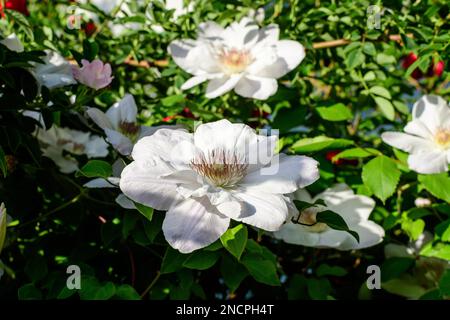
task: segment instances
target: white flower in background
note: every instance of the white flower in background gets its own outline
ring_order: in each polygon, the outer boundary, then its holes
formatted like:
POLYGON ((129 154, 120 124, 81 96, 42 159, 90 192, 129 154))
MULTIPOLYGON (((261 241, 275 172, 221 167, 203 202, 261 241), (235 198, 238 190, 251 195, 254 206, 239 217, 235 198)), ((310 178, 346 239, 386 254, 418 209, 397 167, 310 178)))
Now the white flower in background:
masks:
POLYGON ((424 231, 415 242, 410 242, 407 246, 391 243, 386 245, 384 249, 386 258, 388 259, 397 257, 402 258, 410 258, 415 260, 415 266, 413 269, 413 274, 405 273, 398 277, 382 283, 382 288, 387 291, 411 299, 418 299, 426 293, 437 289, 437 285, 445 271, 450 268, 450 261, 446 261, 438 258, 422 256, 420 254, 421 250, 429 243, 433 241, 433 235, 427 231, 424 231))
POLYGON ((442 173, 448 171, 448 166, 450 162, 450 109, 446 101, 442 97, 431 95, 425 95, 415 103, 412 112, 412 121, 407 124, 404 128, 405 133, 395 132, 384 132, 381 136, 384 142, 394 147, 409 153, 408 162, 409 168, 419 173, 426 174, 442 173))
POLYGON ((312 199, 306 190, 300 190, 293 195, 295 199, 310 203, 313 203, 321 198, 325 202, 326 206, 320 205, 305 209, 298 218, 298 212, 293 218, 288 220, 284 226, 278 231, 274 233, 275 237, 288 243, 293 244, 314 247, 335 248, 339 250, 348 250, 365 248, 376 245, 382 241, 385 234, 383 228, 374 222, 367 219, 375 206, 375 201, 368 197, 354 194, 353 190, 344 184, 337 184, 321 193, 312 199), (340 215, 348 225, 349 229, 358 233, 360 239, 359 244, 354 237, 345 231, 334 230, 330 228, 325 224, 316 222, 316 216, 319 211, 330 210, 340 215), (301 223, 314 226, 307 226, 292 222, 297 220, 301 223))
POLYGON ((226 120, 199 125, 193 134, 180 130, 161 129, 151 136, 142 138, 134 147, 132 154, 134 161, 123 170, 120 182, 120 188, 125 195, 132 200, 159 210, 168 210, 162 227, 166 239, 170 245, 183 253, 188 253, 206 246, 214 242, 227 230, 232 219, 269 231, 278 230, 288 216, 288 207, 284 195, 311 184, 319 178, 318 163, 314 159, 303 156, 274 155, 277 137, 260 135, 248 126, 243 124, 233 124, 226 120))
POLYGON ((71 173, 78 170, 78 161, 70 155, 85 155, 89 158, 106 157, 108 154, 108 146, 102 137, 92 135, 88 132, 83 132, 66 128, 62 128, 53 126, 48 130, 37 129, 37 137, 41 144, 42 154, 55 162, 63 173, 71 173), (63 154, 64 151, 70 154, 63 154))
POLYGON ((263 7, 256 9, 250 9, 248 15, 249 18, 254 19, 257 23, 261 24, 264 21, 265 17, 265 11, 263 7))
POLYGON ((44 64, 35 63, 35 67, 32 71, 36 78, 40 86, 45 86, 50 89, 57 88, 73 84, 77 84, 72 74, 72 65, 58 53, 53 51, 46 51, 46 56, 43 58, 44 64))
POLYGON ((234 22, 225 29, 211 21, 199 25, 198 39, 175 40, 170 44, 168 49, 176 64, 194 76, 182 85, 181 89, 185 90, 208 80, 206 92, 207 98, 214 98, 234 89, 237 94, 245 97, 257 99, 266 99, 276 93, 278 87, 277 80, 299 65, 305 55, 304 47, 299 42, 288 40, 279 40, 279 28, 275 24, 259 29, 252 19, 245 17, 239 22, 234 22))
MULTIPOLYGON (((112 166, 113 168, 113 176, 106 179, 102 178, 97 178, 90 181, 85 184, 84 183, 84 187, 89 188, 119 188, 120 181, 120 177, 121 173, 125 167, 125 163, 120 159, 117 159, 112 166)), ((118 195, 115 201, 122 207, 126 209, 136 209, 135 204, 130 200, 122 193, 118 195)))
POLYGON ((24 47, 22 43, 15 33, 13 33, 4 39, 0 41, 0 45, 1 44, 7 47, 9 50, 14 51, 20 53, 24 51, 24 47))
POLYGON ((421 208, 431 206, 432 203, 430 199, 426 198, 423 198, 419 197, 415 199, 414 203, 416 207, 421 208))
POLYGON ((132 95, 126 94, 122 100, 116 103, 111 107, 105 113, 97 108, 88 108, 87 111, 88 116, 101 128, 103 129, 107 137, 107 139, 120 154, 125 155, 129 155, 131 152, 135 143, 144 136, 148 136, 152 134, 157 130, 161 128, 175 128, 175 126, 162 126, 152 127, 139 125, 137 121, 137 116, 138 110, 134 99, 132 95))

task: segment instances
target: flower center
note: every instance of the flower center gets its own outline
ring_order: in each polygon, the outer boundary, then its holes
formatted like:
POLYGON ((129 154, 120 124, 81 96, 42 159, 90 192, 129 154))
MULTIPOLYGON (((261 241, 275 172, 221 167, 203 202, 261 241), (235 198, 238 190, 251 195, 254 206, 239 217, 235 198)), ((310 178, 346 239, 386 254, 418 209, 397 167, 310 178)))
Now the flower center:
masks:
POLYGON ((133 122, 121 122, 119 126, 119 128, 120 132, 129 138, 133 141, 137 138, 140 128, 140 126, 133 122))
POLYGON ((250 63, 252 59, 250 53, 245 50, 240 50, 233 48, 229 50, 225 49, 222 49, 219 55, 219 59, 224 73, 229 74, 229 75, 239 73, 245 70, 250 63))
POLYGON ((196 156, 190 163, 192 169, 196 171, 200 175, 210 184, 217 187, 226 188, 231 188, 235 186, 245 177, 248 166, 235 152, 229 152, 222 149, 215 149, 206 154, 202 153, 196 156))
POLYGON ((298 214, 300 215, 297 221, 295 222, 300 223, 306 227, 308 232, 319 233, 324 231, 328 228, 326 224, 321 222, 317 222, 317 214, 320 210, 319 208, 315 207, 311 207, 304 210, 300 213, 298 214))
POLYGON ((438 129, 434 137, 435 141, 441 148, 446 149, 450 147, 450 129, 446 128, 441 128, 439 129, 438 129))
POLYGON ((76 154, 84 152, 85 148, 86 147, 82 144, 74 142, 70 140, 64 139, 59 139, 58 138, 57 143, 59 146, 66 146, 64 145, 70 144, 72 148, 71 152, 76 154))

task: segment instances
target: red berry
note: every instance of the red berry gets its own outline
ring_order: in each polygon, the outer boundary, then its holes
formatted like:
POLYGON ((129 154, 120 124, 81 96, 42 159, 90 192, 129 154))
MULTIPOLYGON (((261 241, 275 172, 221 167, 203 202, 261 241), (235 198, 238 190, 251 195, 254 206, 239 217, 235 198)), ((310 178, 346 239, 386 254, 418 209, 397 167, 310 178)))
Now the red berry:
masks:
POLYGON ((5 8, 17 11, 23 14, 28 16, 29 14, 29 12, 27 8, 27 1, 25 0, 7 0, 5 4, 5 8))
MULTIPOLYGON (((411 52, 403 59, 402 66, 405 70, 409 68, 418 58, 417 55, 412 52, 411 52)), ((420 69, 416 68, 412 73, 411 76, 415 79, 420 79, 423 75, 420 69)))
POLYGON ((83 29, 87 37, 89 37, 93 34, 94 34, 97 29, 97 28, 94 22, 89 22, 85 24, 84 25, 83 29))

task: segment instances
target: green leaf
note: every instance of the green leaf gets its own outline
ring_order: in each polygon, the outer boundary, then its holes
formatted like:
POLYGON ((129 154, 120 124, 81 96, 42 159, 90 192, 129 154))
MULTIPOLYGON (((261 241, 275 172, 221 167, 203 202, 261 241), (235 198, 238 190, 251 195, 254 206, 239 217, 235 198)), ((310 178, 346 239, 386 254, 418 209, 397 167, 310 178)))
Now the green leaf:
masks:
POLYGON ((35 284, 26 284, 18 289, 18 299, 21 300, 40 300, 42 299, 42 295, 41 291, 37 289, 34 285, 35 284))
POLYGON ((176 250, 170 247, 168 247, 163 259, 161 267, 161 274, 171 273, 177 271, 183 267, 184 262, 188 259, 189 255, 182 254, 176 250))
POLYGON ((274 286, 278 286, 281 284, 277 274, 276 266, 272 261, 268 260, 259 254, 253 253, 247 253, 242 257, 241 262, 246 268, 250 274, 256 281, 269 285, 274 286))
POLYGON ((328 276, 340 276, 338 277, 344 276, 348 273, 347 272, 344 268, 337 266, 331 266, 327 264, 324 263, 319 266, 316 271, 316 275, 319 277, 328 276))
POLYGON ((241 283, 249 274, 247 270, 243 265, 238 263, 237 260, 228 255, 223 255, 221 262, 220 271, 221 269, 221 274, 225 283, 230 290, 232 292, 236 291, 239 287, 241 283))
POLYGON ((98 177, 105 178, 111 177, 113 173, 112 166, 107 162, 99 160, 91 160, 81 168, 76 174, 77 177, 82 176, 84 176, 89 178, 98 177))
POLYGON ((207 251, 201 250, 203 251, 197 251, 191 254, 183 264, 183 266, 190 269, 201 270, 205 270, 210 268, 215 265, 220 255, 220 252, 214 251, 207 251))
POLYGON ((404 273, 414 266, 415 262, 414 258, 398 257, 393 257, 385 260, 381 266, 381 277, 382 283, 392 279, 397 278, 404 273))
POLYGON ((134 203, 137 209, 148 221, 152 221, 154 210, 153 208, 145 206, 145 205, 135 202, 134 203))
POLYGON ((382 97, 380 97, 374 96, 373 98, 383 115, 385 117, 389 120, 392 121, 395 119, 395 111, 394 107, 390 101, 382 97))
POLYGON ((241 224, 231 229, 228 229, 220 238, 223 245, 229 252, 239 260, 245 248, 247 241, 248 236, 248 232, 246 226, 241 224))
POLYGON ((327 107, 317 107, 316 109, 322 119, 330 121, 342 121, 349 120, 353 118, 353 115, 351 111, 348 107, 341 103, 340 103, 327 107))
POLYGON ((47 263, 45 258, 40 256, 36 257, 28 260, 24 270, 25 272, 28 276, 33 282, 36 282, 42 279, 47 275, 48 271, 47 263))
POLYGON ((422 183, 426 190, 430 192, 434 196, 447 202, 450 202, 450 178, 447 173, 443 173, 439 174, 435 174, 425 175, 419 174, 418 177, 419 182, 422 183))
POLYGON ((398 111, 404 114, 409 114, 409 110, 407 105, 400 101, 396 100, 392 102, 394 103, 393 104, 398 111))
POLYGON ((330 293, 332 288, 330 283, 326 278, 316 279, 312 278, 307 280, 307 287, 309 296, 314 300, 327 300, 328 296, 330 293))
POLYGON ((7 175, 7 162, 5 154, 3 149, 0 145, 0 169, 3 175, 3 177, 6 177, 7 175))
POLYGON ((440 240, 446 242, 450 242, 450 219, 448 219, 438 224, 435 228, 435 236, 439 237, 440 240))
POLYGON ((345 231, 352 235, 359 243, 359 236, 357 232, 350 230, 347 224, 343 218, 335 212, 328 210, 324 211, 322 211, 317 213, 316 217, 316 221, 319 223, 325 223, 331 228, 336 230, 345 231))
POLYGON ((102 284, 95 278, 91 276, 81 277, 81 288, 79 292, 80 298, 83 300, 107 300, 111 298, 115 295, 116 290, 115 285, 111 282, 107 282, 102 284))
POLYGON ((303 275, 295 274, 294 274, 291 279, 288 285, 287 290, 288 296, 288 300, 305 300, 308 298, 307 285, 307 280, 303 275))
POLYGON ((450 260, 450 244, 442 243, 442 242, 434 244, 434 246, 432 242, 429 242, 421 249, 420 254, 421 255, 429 257, 433 257, 445 260, 450 260))
POLYGON ((439 282, 439 287, 440 293, 444 296, 450 296, 450 269, 447 269, 443 276, 441 278, 439 282))
POLYGON ((383 87, 379 86, 374 86, 369 89, 369 92, 378 96, 380 96, 390 100, 392 98, 391 95, 387 89, 383 87))
POLYGON ((352 69, 364 63, 365 61, 365 56, 361 49, 357 49, 357 50, 350 51, 350 52, 347 56, 345 61, 347 65, 350 69, 352 69))
POLYGON ((115 294, 117 298, 124 300, 141 300, 140 296, 132 286, 125 284, 116 288, 116 292, 115 294))
POLYGON ((376 54, 376 49, 373 43, 371 42, 365 42, 363 46, 363 52, 371 56, 375 56, 376 54))
POLYGON ((1 253, 5 242, 6 236, 7 222, 7 218, 6 209, 3 209, 3 205, 1 203, 0 206, 0 253, 1 253))
POLYGON ((425 223, 422 219, 418 219, 414 221, 410 219, 405 219, 404 221, 403 219, 401 226, 404 231, 405 231, 412 240, 416 241, 423 232, 425 227, 425 223))
POLYGON ((333 157, 333 160, 344 159, 362 158, 379 155, 381 154, 378 150, 371 148, 352 148, 343 151, 333 157))
POLYGON ((299 140, 291 146, 291 149, 298 153, 305 153, 314 152, 326 149, 336 149, 343 148, 354 144, 353 140, 341 139, 336 139, 324 136, 318 136, 313 138, 306 138, 299 140))
POLYGON ((167 107, 171 107, 177 104, 183 103, 185 100, 185 96, 183 95, 172 95, 174 96, 169 96, 162 99, 161 102, 163 106, 167 107))
POLYGON ((384 203, 395 191, 400 178, 401 173, 394 162, 389 158, 385 156, 379 156, 366 163, 362 170, 362 179, 365 185, 384 203))

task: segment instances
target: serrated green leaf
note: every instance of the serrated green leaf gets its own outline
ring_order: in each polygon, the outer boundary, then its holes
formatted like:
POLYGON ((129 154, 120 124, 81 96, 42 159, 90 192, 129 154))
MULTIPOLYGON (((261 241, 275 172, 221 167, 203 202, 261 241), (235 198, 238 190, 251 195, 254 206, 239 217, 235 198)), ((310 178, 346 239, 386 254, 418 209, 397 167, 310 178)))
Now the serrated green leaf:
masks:
POLYGON ((400 178, 401 173, 394 162, 389 158, 385 156, 379 156, 369 161, 370 162, 364 165, 362 172, 362 179, 365 185, 384 203, 395 191, 400 178))

